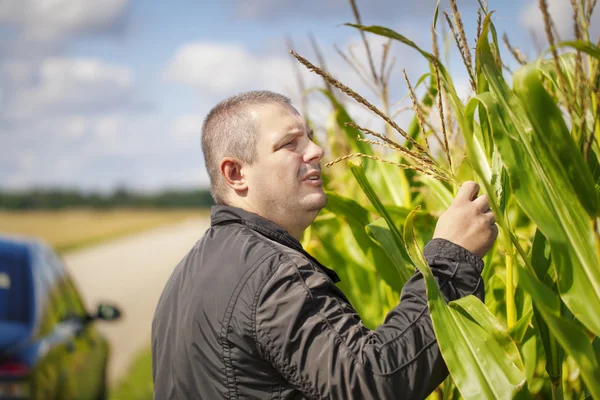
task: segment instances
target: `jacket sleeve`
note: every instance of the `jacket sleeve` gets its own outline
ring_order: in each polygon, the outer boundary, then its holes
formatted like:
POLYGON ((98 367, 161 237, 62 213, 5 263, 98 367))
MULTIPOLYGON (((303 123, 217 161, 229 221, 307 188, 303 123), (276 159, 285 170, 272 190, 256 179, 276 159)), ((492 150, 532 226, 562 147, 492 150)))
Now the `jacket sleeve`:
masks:
MULTIPOLYGON (((324 273, 308 263, 299 265, 291 260, 279 266, 266 281, 257 301, 255 318, 256 342, 262 356, 271 363, 288 382, 310 399, 423 399, 441 383, 448 373, 436 341, 429 313, 424 282, 419 271, 403 287, 400 304, 388 313, 383 324, 374 330, 367 329, 342 293, 324 273)), ((424 254, 447 301, 473 294, 483 300, 484 290, 480 274, 483 267, 483 261, 462 247, 442 239, 434 239, 425 246, 424 254)))

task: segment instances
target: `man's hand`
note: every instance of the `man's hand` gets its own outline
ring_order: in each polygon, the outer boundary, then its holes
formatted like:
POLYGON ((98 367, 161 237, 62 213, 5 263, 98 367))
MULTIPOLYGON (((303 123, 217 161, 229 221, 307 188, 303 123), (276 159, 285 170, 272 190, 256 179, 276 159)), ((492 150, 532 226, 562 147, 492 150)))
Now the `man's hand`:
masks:
POLYGON ((498 234, 498 228, 495 223, 496 219, 490 208, 488 196, 485 194, 477 198, 480 186, 475 182, 471 181, 467 181, 460 188, 455 199, 451 205, 440 217, 437 223, 433 238, 441 238, 452 242, 466 249, 481 258, 491 249, 498 234))

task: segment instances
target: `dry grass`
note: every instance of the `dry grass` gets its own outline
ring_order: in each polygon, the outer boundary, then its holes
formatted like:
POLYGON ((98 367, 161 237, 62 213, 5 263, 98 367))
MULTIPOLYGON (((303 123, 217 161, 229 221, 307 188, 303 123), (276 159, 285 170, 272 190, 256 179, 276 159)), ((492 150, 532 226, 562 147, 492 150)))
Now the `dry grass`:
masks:
POLYGON ((0 233, 6 233, 39 237, 54 247, 58 252, 62 252, 97 243, 110 239, 153 228, 158 226, 176 222, 192 217, 206 217, 210 214, 208 210, 160 210, 150 209, 146 210, 132 209, 98 210, 82 209, 74 210, 44 211, 0 211, 0 233))

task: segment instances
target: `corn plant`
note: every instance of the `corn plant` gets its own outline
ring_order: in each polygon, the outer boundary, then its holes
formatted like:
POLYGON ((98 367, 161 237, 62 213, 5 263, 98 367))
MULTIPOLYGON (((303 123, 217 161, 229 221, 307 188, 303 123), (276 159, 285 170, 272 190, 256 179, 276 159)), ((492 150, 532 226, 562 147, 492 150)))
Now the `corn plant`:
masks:
POLYGON ((589 28, 595 1, 572 1, 575 41, 557 43, 546 0, 539 0, 550 49, 529 63, 505 36, 503 40, 520 67, 512 74, 502 60, 497 34, 487 5, 480 2, 475 52, 471 54, 456 1, 450 0, 451 15, 443 14, 467 70, 473 95, 465 101, 461 100, 439 54, 436 29, 440 3, 435 9, 432 30, 432 52, 425 51, 405 36, 386 27, 362 25, 355 3, 350 1, 357 22, 349 25, 363 34, 369 68, 355 68, 359 74, 369 75, 382 103, 382 110, 305 58, 292 52, 299 62, 327 81, 328 90, 322 90, 334 106, 328 137, 337 145, 330 167, 336 171, 326 178, 330 204, 303 238, 306 248, 338 271, 342 278, 342 288, 368 327, 381 323, 388 310, 396 305, 403 285, 417 268, 425 278, 431 316, 441 351, 451 375, 431 397, 444 399, 523 398, 600 398, 600 145, 600 48, 590 41, 589 28), (483 277, 486 287, 486 304, 471 296, 446 304, 420 251, 432 236, 437 216, 448 207, 462 181, 474 178, 488 195, 500 232, 497 244, 486 256, 483 277), (429 67, 414 87, 404 73, 415 119, 405 131, 394 121, 387 83, 391 69, 386 53, 393 41, 411 47, 428 61, 429 67), (354 123, 337 96, 342 92, 381 118, 384 128, 381 133, 354 123), (369 33, 388 38, 379 73, 375 69, 364 34, 369 33), (433 153, 432 139, 441 151, 433 153), (416 92, 420 86, 424 94, 420 100, 416 92), (511 74, 512 88, 504 75, 511 74))

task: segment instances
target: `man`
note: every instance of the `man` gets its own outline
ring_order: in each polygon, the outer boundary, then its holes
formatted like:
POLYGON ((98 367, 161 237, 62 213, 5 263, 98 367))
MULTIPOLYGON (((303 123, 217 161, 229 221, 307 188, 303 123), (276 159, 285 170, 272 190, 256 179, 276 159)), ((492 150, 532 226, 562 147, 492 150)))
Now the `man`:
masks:
MULTIPOLYGON (((383 324, 373 331, 366 329, 344 295, 334 284, 339 277, 303 250, 299 242, 301 236, 327 202, 322 185, 320 166, 324 151, 313 142, 310 128, 285 97, 271 92, 249 92, 228 99, 218 104, 207 116, 203 127, 202 144, 216 206, 212 209, 210 229, 175 269, 166 286, 158 304, 152 326, 153 372, 156 399, 418 399, 426 397, 448 374, 436 342, 428 310, 425 289, 421 274, 417 272, 404 286, 400 304, 388 314, 383 324)), ((461 186, 453 205, 439 218, 433 240, 427 244, 424 253, 446 298, 450 300, 471 294, 483 299, 482 258, 491 247, 497 235, 497 227, 486 196, 477 197, 479 186, 472 181, 461 186)))

